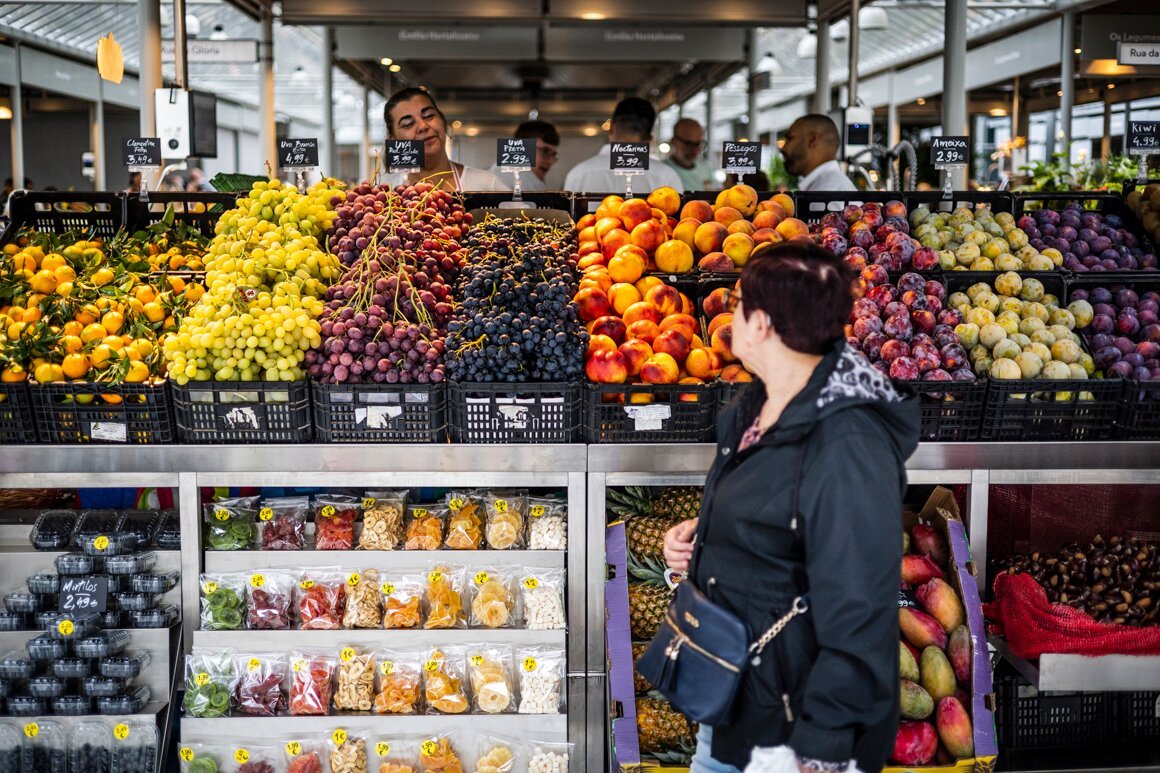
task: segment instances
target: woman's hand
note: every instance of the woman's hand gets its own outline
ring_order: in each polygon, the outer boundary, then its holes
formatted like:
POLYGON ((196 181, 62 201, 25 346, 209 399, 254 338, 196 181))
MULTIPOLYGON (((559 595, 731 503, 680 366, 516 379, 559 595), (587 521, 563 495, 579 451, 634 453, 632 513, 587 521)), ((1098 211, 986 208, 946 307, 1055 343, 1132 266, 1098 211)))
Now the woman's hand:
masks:
POLYGON ((675 525, 665 533, 663 553, 668 567, 677 572, 686 573, 688 570, 693 550, 693 539, 699 519, 694 518, 675 525))

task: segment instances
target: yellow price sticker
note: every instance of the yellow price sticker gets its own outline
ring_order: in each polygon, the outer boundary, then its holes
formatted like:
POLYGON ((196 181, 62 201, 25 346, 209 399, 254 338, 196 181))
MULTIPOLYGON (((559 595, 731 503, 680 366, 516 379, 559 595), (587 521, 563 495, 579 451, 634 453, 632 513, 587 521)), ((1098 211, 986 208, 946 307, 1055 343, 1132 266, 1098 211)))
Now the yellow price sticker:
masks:
POLYGON ((332 505, 327 505, 322 508, 321 513, 324 517, 333 517, 336 512, 336 508, 332 505))
POLYGON ((532 590, 538 588, 539 582, 537 578, 533 577, 528 577, 522 582, 526 589, 532 590))
POLYGON ((429 582, 432 584, 437 584, 443 582, 443 573, 437 570, 431 572, 428 577, 429 582))
POLYGON ((24 724, 24 732, 27 738, 36 738, 39 733, 39 725, 35 722, 24 724))
POLYGON ((307 662, 303 659, 297 659, 291 664, 292 671, 296 673, 301 671, 305 666, 307 662))
POLYGON ((530 673, 536 671, 538 668, 538 661, 533 657, 528 657, 523 659, 522 666, 525 671, 530 673))
POLYGON ((179 749, 179 756, 183 761, 190 762, 195 758, 195 754, 193 749, 189 747, 183 747, 179 749))
POLYGON ((429 672, 434 672, 438 670, 440 665, 439 661, 435 659, 427 660, 424 666, 425 670, 429 672))
POLYGON ((194 680, 195 685, 199 687, 203 687, 209 684, 211 680, 211 676, 207 672, 199 672, 195 675, 194 680))
POLYGON ((113 735, 118 740, 126 740, 130 734, 130 730, 127 724, 123 723, 118 723, 113 729, 113 735))
POLYGON ((274 513, 272 508, 266 507, 259 510, 259 517, 261 521, 266 522, 272 520, 274 513))
POLYGON ((384 661, 380 663, 379 670, 382 675, 390 675, 394 673, 395 669, 395 664, 391 661, 384 661))
POLYGON ((213 581, 207 581, 202 586, 204 591, 206 595, 211 595, 215 593, 218 587, 217 583, 213 581))
POLYGON ((495 501, 494 506, 495 510, 500 513, 504 513, 508 511, 509 506, 507 500, 501 499, 495 501))
POLYGON ((333 731, 332 739, 336 746, 340 746, 346 743, 348 737, 346 729, 338 728, 333 731))
POLYGON ((300 742, 296 741, 290 741, 285 744, 285 749, 287 754, 292 757, 295 757, 301 754, 302 750, 302 746, 300 742))
POLYGON ((354 648, 349 646, 342 649, 340 653, 340 657, 343 662, 349 662, 353 660, 356 654, 354 648))
POLYGON ((58 632, 63 636, 71 636, 74 631, 74 624, 72 620, 65 619, 59 622, 57 626, 58 632))
POLYGON ((261 666, 261 662, 259 658, 255 657, 248 660, 247 667, 249 673, 253 673, 259 670, 261 666))
POLYGON ((472 665, 478 667, 484 664, 484 657, 478 654, 471 657, 471 661, 472 665))
POLYGON ((357 587, 360 581, 360 574, 356 572, 349 575, 347 579, 347 584, 353 587, 357 587))
POLYGON ((487 583, 489 579, 488 573, 482 571, 475 574, 474 580, 477 585, 481 586, 487 583))
POLYGON ((243 748, 240 748, 235 751, 234 756, 235 760, 240 764, 244 764, 248 762, 250 758, 248 750, 243 748))
POLYGON ((434 740, 428 740, 423 742, 421 749, 422 749, 422 754, 429 757, 434 755, 438 749, 438 743, 434 740))
POLYGON ((232 514, 228 511, 223 509, 217 509, 214 513, 215 519, 221 522, 224 522, 230 520, 232 514))
POLYGON ((311 589, 314 585, 314 581, 310 580, 304 580, 300 582, 300 588, 305 589, 311 589))
POLYGON ((416 518, 421 518, 426 516, 429 512, 424 508, 413 508, 413 516, 416 518))
POLYGON ((93 545, 96 550, 101 551, 106 550, 109 544, 109 537, 102 535, 95 538, 93 545))
POLYGON ((377 501, 373 498, 368 497, 363 499, 362 504, 365 509, 372 509, 377 501))
POLYGON ((462 498, 457 497, 450 500, 448 504, 451 509, 456 511, 460 510, 464 507, 465 503, 462 498))
POLYGON ((378 742, 375 747, 376 753, 379 757, 387 757, 390 752, 390 744, 386 742, 378 742))
POLYGON ((392 595, 395 591, 395 585, 391 583, 383 583, 380 589, 382 593, 386 595, 392 595))
POLYGON ((546 510, 545 506, 541 505, 537 505, 530 508, 530 514, 534 517, 541 517, 545 514, 546 510))
POLYGON ((260 588, 264 586, 265 580, 264 575, 260 574, 255 574, 251 576, 250 580, 252 587, 256 588, 260 588))

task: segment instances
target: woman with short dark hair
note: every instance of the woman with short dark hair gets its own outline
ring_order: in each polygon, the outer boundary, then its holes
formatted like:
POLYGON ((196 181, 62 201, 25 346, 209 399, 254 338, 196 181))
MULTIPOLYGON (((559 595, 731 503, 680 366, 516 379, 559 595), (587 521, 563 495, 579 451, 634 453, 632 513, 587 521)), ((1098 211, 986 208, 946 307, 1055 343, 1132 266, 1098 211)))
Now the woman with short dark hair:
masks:
POLYGON ((902 544, 901 506, 906 480, 905 463, 918 441, 918 410, 914 400, 903 395, 859 353, 846 347, 843 329, 852 308, 852 272, 839 258, 813 244, 785 243, 752 258, 741 273, 740 291, 731 291, 733 350, 756 378, 718 417, 718 454, 707 478, 700 517, 675 526, 665 537, 665 558, 672 569, 685 572, 698 590, 745 621, 755 637, 796 607, 808 608, 790 621, 745 673, 731 723, 701 728, 691 773, 732 773, 746 767, 757 748, 789 747, 803 772, 842 770, 853 760, 860 771, 880 771, 892 748, 900 711, 897 602, 902 544))
POLYGON ((388 174, 385 181, 389 184, 413 184, 422 180, 452 191, 505 191, 511 189, 488 171, 470 167, 451 161, 447 154, 448 127, 446 118, 437 105, 433 95, 424 87, 409 87, 396 92, 385 102, 384 114, 389 139, 415 140, 423 142, 424 162, 420 171, 408 174, 388 174))

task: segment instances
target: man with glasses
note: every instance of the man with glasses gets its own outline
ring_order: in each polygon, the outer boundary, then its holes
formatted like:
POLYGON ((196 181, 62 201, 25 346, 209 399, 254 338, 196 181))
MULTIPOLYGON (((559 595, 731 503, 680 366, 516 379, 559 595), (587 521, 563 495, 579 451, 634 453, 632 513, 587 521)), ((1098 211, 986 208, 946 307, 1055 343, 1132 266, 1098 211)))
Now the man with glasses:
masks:
MULTIPOLYGON (((535 139, 537 151, 535 163, 530 176, 522 175, 520 180, 522 191, 541 191, 548 190, 546 176, 559 157, 560 136, 556 127, 547 121, 530 120, 520 124, 515 131, 514 139, 535 139)), ((491 173, 501 180, 506 179, 510 182, 510 173, 505 173, 496 165, 490 169, 491 173)))
MULTIPOLYGON (((565 178, 564 189, 568 191, 600 193, 625 192, 625 178, 617 175, 610 170, 611 143, 651 143, 653 139, 652 133, 656 120, 656 110, 647 100, 629 96, 618 103, 611 118, 608 143, 594 156, 581 162, 571 169, 565 178)), ((632 189, 635 195, 647 196, 649 192, 664 186, 680 189, 683 183, 672 168, 653 155, 648 170, 632 179, 632 189)))
POLYGON ((683 118, 675 124, 670 144, 671 150, 665 161, 681 178, 683 189, 690 191, 701 191, 714 189, 713 172, 707 158, 703 157, 706 144, 704 128, 695 120, 690 118, 683 118))

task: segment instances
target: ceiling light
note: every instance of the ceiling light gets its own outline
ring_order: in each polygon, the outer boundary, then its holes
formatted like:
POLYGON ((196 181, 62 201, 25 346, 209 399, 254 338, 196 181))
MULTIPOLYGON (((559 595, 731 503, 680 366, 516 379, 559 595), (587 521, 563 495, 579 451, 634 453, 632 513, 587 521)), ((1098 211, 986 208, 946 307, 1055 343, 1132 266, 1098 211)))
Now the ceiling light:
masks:
POLYGON ((452 122, 452 128, 454 129, 458 129, 462 128, 463 125, 461 120, 456 120, 452 122))
POLYGON ((830 28, 831 39, 837 41, 846 41, 849 37, 849 23, 847 19, 841 19, 830 28))
POLYGON ((784 148, 784 147, 786 140, 784 139, 780 139, 776 142, 778 149, 784 148))
POLYGON ((800 39, 796 49, 796 56, 800 59, 812 59, 816 58, 817 44, 817 37, 812 33, 808 33, 800 39))
POLYGON ((1108 83, 1110 84, 1107 84, 1107 89, 1111 90, 1116 88, 1116 84, 1112 83, 1108 83))
POLYGON ((13 117, 13 113, 11 107, 4 105, 0 105, 0 120, 11 120, 13 117))
POLYGON ((470 137, 476 137, 480 133, 480 129, 475 126, 471 126, 466 129, 465 133, 470 137))
POLYGON ((661 153, 666 153, 670 152, 671 148, 670 144, 666 142, 661 142, 658 146, 658 151, 661 153))
POLYGON ((1074 50, 1074 54, 1078 55, 1082 53, 1082 49, 1081 48, 1077 48, 1075 49, 1074 50))
POLYGON ((214 27, 209 37, 210 40, 219 41, 228 39, 228 35, 225 33, 224 26, 220 24, 214 25, 214 27))
POLYGON ((389 57, 384 57, 380 59, 380 64, 383 66, 389 66, 394 64, 394 60, 389 57))
POLYGON ((594 137, 598 135, 599 131, 598 127, 592 126, 586 126, 582 131, 583 135, 587 137, 594 137))
POLYGON ((1063 92, 1061 91, 1063 90, 1058 90, 1057 93, 1057 97, 1062 97, 1063 92))
POLYGON ((388 69, 390 73, 397 73, 401 72, 402 66, 396 63, 390 65, 388 69))
POLYGON ((194 14, 187 14, 185 18, 186 20, 186 31, 187 37, 196 38, 200 33, 200 20, 194 14))
POLYGON ((923 106, 927 103, 926 102, 925 98, 917 98, 916 102, 919 106, 923 106))
POLYGON ((761 60, 756 67, 756 71, 767 73, 771 76, 777 76, 783 74, 783 68, 778 59, 771 53, 767 53, 761 60))
POLYGON ((603 20, 607 18, 604 13, 596 12, 589 12, 581 14, 580 18, 584 20, 595 21, 603 20))
POLYGON ((305 71, 303 66, 299 65, 290 76, 290 81, 293 86, 303 86, 308 85, 309 77, 305 71))
POLYGON ((749 139, 746 137, 739 137, 736 142, 749 142, 749 139))
POLYGON ((1007 111, 1002 108, 994 108, 989 110, 989 115, 993 117, 1003 117, 1007 115, 1007 111))
POLYGON ((885 9, 875 6, 860 8, 859 17, 859 27, 863 30, 882 30, 889 28, 889 18, 885 9))

